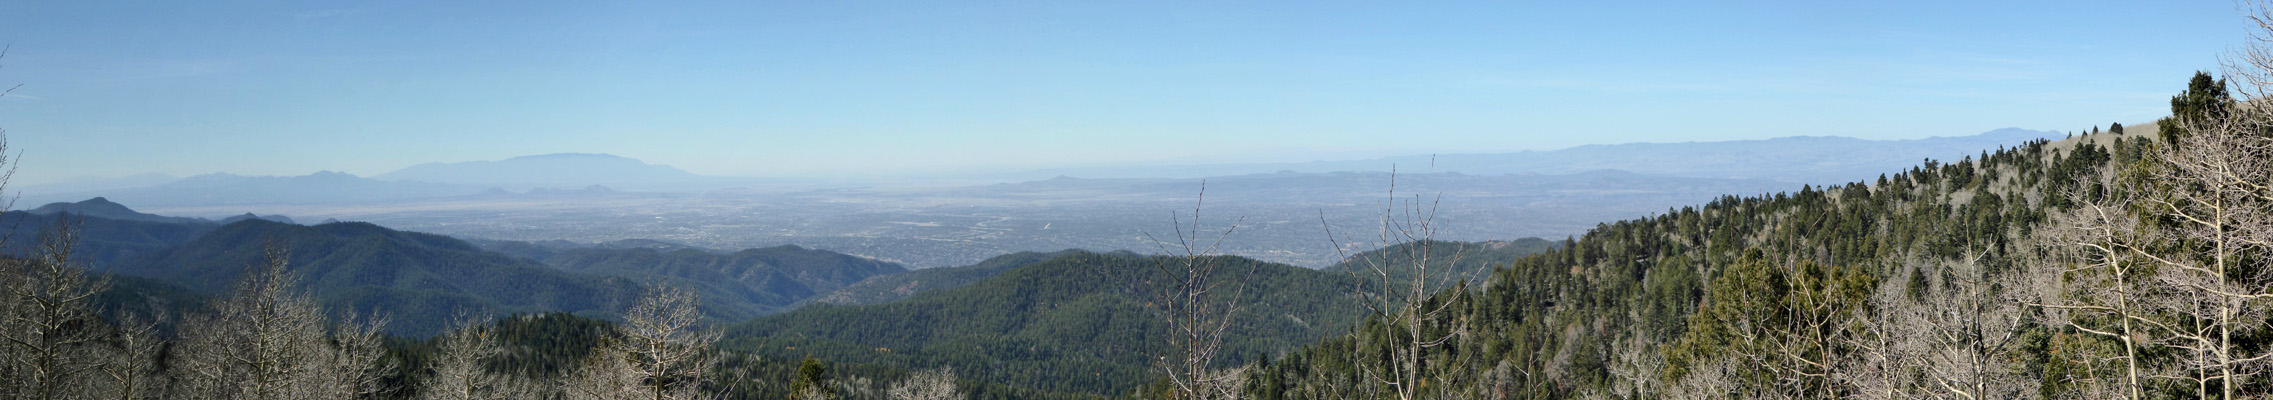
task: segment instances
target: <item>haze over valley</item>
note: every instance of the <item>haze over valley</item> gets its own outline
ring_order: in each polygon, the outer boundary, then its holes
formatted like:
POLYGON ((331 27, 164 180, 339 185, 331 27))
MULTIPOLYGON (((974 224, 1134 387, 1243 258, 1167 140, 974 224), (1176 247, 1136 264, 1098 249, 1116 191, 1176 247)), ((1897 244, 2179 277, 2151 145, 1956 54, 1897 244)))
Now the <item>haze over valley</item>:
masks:
MULTIPOLYGON (((493 161, 423 164, 367 178, 333 172, 291 177, 204 175, 134 187, 76 191, 68 184, 23 189, 26 203, 68 202, 99 196, 152 213, 219 218, 247 213, 285 216, 309 222, 332 220, 372 222, 393 228, 479 239, 597 243, 629 239, 654 239, 719 250, 799 245, 897 262, 916 268, 968 265, 1004 253, 1069 249, 1158 251, 1144 233, 1168 233, 1171 213, 1188 214, 1207 183, 1202 223, 1224 227, 1239 221, 1238 240, 1227 242, 1226 253, 1315 268, 1368 248, 1361 242, 1335 252, 1320 218, 1349 234, 1373 226, 1390 194, 1390 167, 1398 168, 1397 197, 1435 202, 1445 227, 1442 239, 1476 241, 1576 235, 1604 221, 1645 216, 1727 195, 1750 195, 1796 190, 1801 186, 1863 181, 1922 159, 1956 160, 2065 133, 2007 129, 1972 135, 1893 141, 1806 136, 1754 141, 1605 145, 1539 152, 1450 155, 1400 158, 1293 164, 1127 167, 1050 170, 1110 177, 1097 179, 1070 176, 1024 181, 954 186, 803 182, 700 176, 666 166, 601 154, 558 154, 493 161), (1183 177, 1212 171, 1230 174, 1183 177)), ((986 177, 962 177, 948 182, 978 181, 986 177)))

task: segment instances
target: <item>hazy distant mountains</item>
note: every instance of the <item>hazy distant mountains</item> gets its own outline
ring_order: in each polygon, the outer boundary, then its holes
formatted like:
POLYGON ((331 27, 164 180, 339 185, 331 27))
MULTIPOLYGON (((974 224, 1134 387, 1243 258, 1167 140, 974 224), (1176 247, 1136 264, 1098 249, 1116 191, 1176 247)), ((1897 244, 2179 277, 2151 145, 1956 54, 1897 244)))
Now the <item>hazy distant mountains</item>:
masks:
POLYGON ((23 198, 28 201, 53 202, 99 196, 144 207, 211 206, 232 205, 373 203, 468 195, 480 192, 481 187, 421 182, 381 181, 338 172, 323 171, 303 176, 249 176, 216 173, 194 176, 151 186, 78 192, 41 192, 39 188, 27 188, 23 198))
POLYGON ((33 185, 10 185, 8 189, 34 193, 93 193, 105 191, 155 186, 179 180, 177 176, 152 172, 112 178, 90 178, 33 185))
POLYGON ((147 207, 180 207, 273 204, 375 204, 467 196, 506 197, 517 195, 558 197, 620 194, 619 190, 640 191, 696 191, 746 184, 749 180, 696 175, 667 166, 647 164, 638 160, 603 154, 554 154, 519 157, 505 160, 422 164, 368 178, 326 170, 305 176, 249 176, 221 173, 174 179, 155 174, 74 184, 52 184, 24 188, 26 200, 36 202, 55 202, 99 196, 147 207), (151 182, 140 186, 121 186, 140 182, 151 182))
POLYGON ((1457 172, 1476 175, 1517 174, 1566 174, 1599 170, 1618 170, 1642 174, 1708 178, 1759 179, 1823 185, 1859 181, 1918 165, 1926 157, 1946 162, 2040 139, 2062 139, 2065 133, 2008 128, 1970 136, 1938 137, 1909 140, 1873 140, 1825 136, 1806 136, 1736 141, 1589 145, 1557 150, 1504 153, 1417 155, 1374 159, 1296 163, 1198 165, 1136 168, 1102 167, 1043 170, 1040 174, 1096 178, 1190 178, 1290 171, 1295 172, 1387 171, 1393 164, 1405 172, 1457 172))
MULTIPOLYGON (((1559 175, 1608 170, 1669 177, 1760 180, 1791 183, 1832 184, 1869 179, 1914 165, 1926 157, 1947 161, 2044 138, 2060 138, 2062 133, 2008 128, 1971 136, 1899 140, 1868 140, 1838 137, 1795 137, 1739 141, 1590 145, 1558 150, 1509 153, 1418 155, 1375 159, 1313 162, 1124 167, 1079 167, 1047 170, 1021 175, 1032 177, 1057 175, 1091 179, 1220 177, 1280 172, 1317 173, 1388 170, 1392 166, 1411 173, 1454 172, 1470 175, 1534 174, 1559 175)), ((25 198, 33 202, 68 201, 100 196, 146 207, 179 207, 269 204, 375 204, 465 196, 600 196, 631 192, 696 192, 750 185, 760 180, 697 175, 676 168, 608 154, 564 153, 517 157, 503 160, 421 164, 370 177, 328 171, 290 177, 211 174, 175 179, 161 174, 26 187, 25 198)))
POLYGON ((205 174, 146 187, 60 194, 26 191, 26 204, 102 197, 161 213, 216 218, 249 212, 287 214, 309 221, 342 219, 463 237, 540 241, 559 239, 589 243, 648 237, 715 249, 763 248, 790 244, 885 260, 917 268, 970 265, 1001 254, 1074 248, 1150 250, 1141 232, 1154 231, 1170 211, 1188 209, 1204 177, 1211 215, 1250 217, 1227 253, 1318 268, 1337 259, 1323 226, 1365 226, 1389 193, 1388 166, 1398 165, 1397 192, 1445 199, 1446 239, 1471 241, 1578 234, 1604 221, 1629 219, 1726 196, 1795 191, 1802 185, 1871 180, 1930 158, 1950 161, 2059 134, 2009 129, 1970 136, 1887 141, 1824 137, 1799 137, 1746 141, 1607 145, 1503 154, 1457 154, 1422 156, 1314 163, 1160 167, 1066 173, 1066 177, 968 186, 893 186, 804 189, 740 180, 752 190, 701 190, 737 182, 606 154, 556 154, 491 161, 424 164, 368 178, 330 171, 292 178, 205 174))
MULTIPOLYGON (((1727 194, 1749 194, 1798 189, 1799 184, 1762 179, 1702 178, 1639 174, 1615 169, 1549 174, 1520 173, 1483 175, 1452 172, 1430 173, 1407 171, 1394 176, 1399 193, 1441 195, 1451 201, 1497 203, 1513 206, 1551 202, 1570 204, 1640 201, 1655 204, 1669 199, 1692 201, 1727 194)), ((1207 200, 1250 203, 1326 203, 1371 202, 1385 196, 1392 176, 1386 171, 1318 173, 1287 172, 1207 177, 1207 200)), ((939 190, 942 195, 1036 199, 1045 198, 1073 201, 1086 198, 1105 199, 1189 200, 1201 183, 1199 179, 1089 179, 1061 177, 1055 179, 939 190)))
POLYGON ((697 191, 743 184, 750 180, 698 175, 664 165, 648 164, 639 160, 606 154, 562 153, 519 157, 498 161, 475 161, 452 163, 426 163, 371 177, 378 180, 392 181, 425 182, 497 188, 514 191, 524 191, 539 188, 563 189, 599 186, 628 191, 697 191))

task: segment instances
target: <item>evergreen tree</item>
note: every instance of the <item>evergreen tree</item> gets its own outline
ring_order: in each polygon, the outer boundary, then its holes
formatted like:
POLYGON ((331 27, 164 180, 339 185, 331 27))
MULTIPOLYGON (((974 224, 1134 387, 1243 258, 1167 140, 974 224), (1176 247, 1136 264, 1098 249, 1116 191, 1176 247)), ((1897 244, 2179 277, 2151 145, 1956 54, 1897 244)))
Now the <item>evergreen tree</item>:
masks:
POLYGON ((789 400, 831 399, 835 397, 836 393, 828 375, 827 368, 817 359, 810 357, 806 357, 801 362, 791 388, 789 400))
POLYGON ((2190 80, 2187 89, 2171 99, 2172 120, 2159 125, 2159 134, 2164 144, 2177 143, 2178 139, 2186 134, 2181 122, 2188 119, 2205 120, 2223 119, 2234 101, 2228 92, 2225 80, 2212 77, 2208 72, 2198 71, 2190 80))

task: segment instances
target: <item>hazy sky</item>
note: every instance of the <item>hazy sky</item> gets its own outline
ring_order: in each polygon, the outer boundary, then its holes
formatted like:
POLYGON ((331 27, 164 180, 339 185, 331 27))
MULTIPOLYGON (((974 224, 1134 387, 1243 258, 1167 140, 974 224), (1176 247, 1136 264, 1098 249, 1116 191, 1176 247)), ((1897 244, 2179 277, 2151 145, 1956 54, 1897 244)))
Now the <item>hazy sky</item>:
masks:
POLYGON ((298 175, 325 169, 370 176, 421 162, 484 160, 555 152, 606 152, 716 175, 773 176, 825 173, 885 173, 1125 162, 1309 161, 1407 154, 1552 149, 1582 144, 1745 139, 1800 135, 1900 138, 1966 135, 2003 127, 2060 130, 2156 119, 2193 70, 2215 68, 2218 56, 2246 37, 2240 11, 2226 1, 2042 2, 2038 3, 1806 1, 1596 5, 1584 1, 1451 3, 1445 2, 1048 1, 991 3, 950 1, 647 2, 467 1, 124 2, 0 0, 1 82, 23 86, 0 100, 0 125, 23 160, 19 183, 146 172, 298 175))

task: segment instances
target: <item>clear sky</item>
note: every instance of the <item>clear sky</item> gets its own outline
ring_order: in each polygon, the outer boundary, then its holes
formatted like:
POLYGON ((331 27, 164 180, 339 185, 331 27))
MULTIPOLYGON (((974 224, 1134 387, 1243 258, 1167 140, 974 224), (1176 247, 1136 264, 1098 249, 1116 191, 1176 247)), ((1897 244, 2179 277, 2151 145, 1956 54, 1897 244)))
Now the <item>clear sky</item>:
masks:
POLYGON ((1834 135, 1882 139, 1966 135, 2006 127, 2067 131, 2156 119, 2193 70, 2214 69, 2220 55, 2245 39, 2244 20, 2226 1, 2018 2, 1453 2, 1044 1, 784 2, 347 1, 229 2, 0 0, 1 82, 23 85, 0 101, 0 125, 23 156, 19 183, 149 172, 296 175, 330 169, 368 176, 423 162, 485 160, 558 152, 613 153, 713 175, 760 176, 1025 168, 1087 163, 1285 161, 1559 148, 1582 144, 1747 139, 1800 135, 1834 135))

